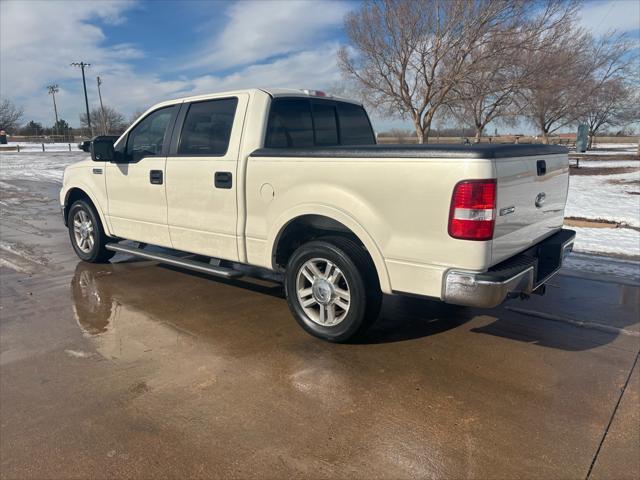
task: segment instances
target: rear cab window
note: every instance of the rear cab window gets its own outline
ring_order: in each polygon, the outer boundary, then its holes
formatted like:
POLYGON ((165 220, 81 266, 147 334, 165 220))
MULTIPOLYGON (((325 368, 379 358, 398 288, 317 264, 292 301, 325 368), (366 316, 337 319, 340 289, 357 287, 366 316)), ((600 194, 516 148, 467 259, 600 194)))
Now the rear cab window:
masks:
POLYGON ((265 148, 296 148, 359 145, 372 145, 376 143, 372 127, 366 112, 362 106, 340 101, 301 97, 279 97, 272 100, 267 126, 265 141, 265 148))
POLYGON ((363 107, 357 105, 344 102, 340 102, 337 104, 339 123, 340 121, 340 136, 342 145, 371 145, 376 143, 373 131, 368 117, 363 107))
POLYGON ((326 146, 339 145, 339 141, 337 117, 336 106, 332 104, 324 102, 312 102, 312 116, 314 124, 315 142, 315 146, 326 146))

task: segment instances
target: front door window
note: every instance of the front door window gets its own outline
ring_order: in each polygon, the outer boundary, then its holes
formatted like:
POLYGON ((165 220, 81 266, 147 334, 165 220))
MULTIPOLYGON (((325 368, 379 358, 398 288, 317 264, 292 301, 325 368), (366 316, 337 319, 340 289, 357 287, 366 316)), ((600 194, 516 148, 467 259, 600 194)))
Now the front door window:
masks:
POLYGON ((129 133, 126 151, 128 160, 135 162, 145 157, 162 155, 166 132, 168 126, 173 114, 174 107, 166 107, 158 110, 150 114, 143 120, 129 133))

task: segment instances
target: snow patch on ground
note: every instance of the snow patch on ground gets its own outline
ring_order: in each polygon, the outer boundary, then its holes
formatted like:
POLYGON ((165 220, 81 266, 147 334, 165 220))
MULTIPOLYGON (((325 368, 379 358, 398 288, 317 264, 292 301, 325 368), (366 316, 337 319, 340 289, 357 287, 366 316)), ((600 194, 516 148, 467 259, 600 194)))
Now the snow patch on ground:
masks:
POLYGON ((600 149, 637 149, 638 144, 633 142, 619 143, 613 143, 599 142, 595 141, 592 146, 593 148, 600 149))
POLYGON ((48 265, 48 261, 45 256, 36 254, 31 247, 17 243, 0 240, 0 266, 8 268, 21 273, 29 273, 40 270, 48 265))
POLYGON ((27 190, 23 188, 13 184, 0 180, 0 189, 12 190, 17 191, 24 191, 27 190))
POLYGON ((574 252, 564 260, 562 271, 566 273, 583 273, 594 274, 598 276, 604 275, 627 279, 636 282, 640 282, 640 262, 600 256, 582 254, 574 252))
POLYGON ((580 159, 580 168, 603 168, 601 167, 610 168, 626 168, 630 167, 635 168, 640 168, 640 161, 636 160, 596 160, 580 159))
POLYGON ((3 182, 9 180, 22 180, 45 181, 62 183, 63 171, 69 165, 84 159, 88 155, 84 152, 77 151, 75 152, 54 152, 36 153, 0 152, 0 178, 3 182))
POLYGON ((0 257, 0 267, 5 267, 20 273, 30 273, 30 270, 26 267, 17 264, 5 258, 0 257))
POLYGON ((633 226, 640 226, 640 170, 635 172, 611 175, 582 175, 570 176, 570 186, 565 214, 568 217, 609 220, 623 223, 633 226))
POLYGON ((76 350, 66 349, 65 352, 67 355, 73 358, 90 358, 95 355, 94 354, 90 352, 80 351, 76 350))
POLYGON ((620 228, 593 228, 571 227, 571 229, 576 231, 576 238, 574 246, 574 250, 579 252, 594 253, 604 253, 640 257, 640 232, 634 229, 620 228))
POLYGON ((635 151, 623 149, 608 149, 604 150, 589 150, 585 152, 571 152, 571 156, 579 156, 582 163, 583 159, 584 161, 583 157, 602 156, 610 156, 618 154, 627 155, 632 155, 636 153, 635 151))
POLYGON ((30 262, 42 265, 46 265, 47 263, 46 259, 33 253, 31 249, 23 245, 11 242, 7 242, 3 240, 0 240, 0 251, 7 252, 15 256, 30 262))

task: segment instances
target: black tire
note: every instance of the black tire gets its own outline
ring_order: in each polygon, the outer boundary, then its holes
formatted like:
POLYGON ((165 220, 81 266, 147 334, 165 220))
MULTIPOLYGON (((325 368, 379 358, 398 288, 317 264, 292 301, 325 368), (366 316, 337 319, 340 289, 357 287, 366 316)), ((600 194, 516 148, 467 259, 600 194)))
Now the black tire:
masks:
POLYGON ((342 237, 329 237, 309 242, 299 247, 293 254, 289 260, 285 274, 285 291, 289 307, 300 326, 310 334, 322 339, 333 342, 347 342, 355 339, 364 333, 375 321, 380 311, 382 295, 374 265, 367 253, 362 247, 350 239, 342 237), (309 277, 302 278, 302 270, 311 263, 316 266, 318 272, 327 275, 328 263, 321 269, 323 259, 333 263, 332 272, 338 270, 339 282, 343 282, 335 285, 336 291, 330 286, 331 294, 322 296, 322 292, 310 294, 309 290, 316 292, 313 287, 319 277, 312 283, 309 277), (341 302, 335 291, 343 292, 348 291, 349 299, 347 309, 342 308, 337 302, 341 302), (316 315, 316 304, 305 308, 302 304, 300 292, 306 292, 305 301, 316 302, 318 310, 316 315), (340 319, 333 325, 324 324, 327 318, 340 319), (336 304, 321 304, 319 299, 336 304), (327 313, 333 308, 333 316, 327 313), (333 297, 337 300, 326 300, 333 297), (320 313, 324 306, 324 313, 320 313))
POLYGON ((92 263, 104 263, 114 256, 115 252, 106 250, 105 246, 108 242, 108 238, 104 232, 99 216, 92 204, 85 200, 78 200, 74 202, 69 210, 67 222, 70 240, 73 247, 78 257, 84 261, 92 263), (77 240, 74 221, 77 215, 84 216, 89 220, 92 228, 92 244, 87 243, 77 240))

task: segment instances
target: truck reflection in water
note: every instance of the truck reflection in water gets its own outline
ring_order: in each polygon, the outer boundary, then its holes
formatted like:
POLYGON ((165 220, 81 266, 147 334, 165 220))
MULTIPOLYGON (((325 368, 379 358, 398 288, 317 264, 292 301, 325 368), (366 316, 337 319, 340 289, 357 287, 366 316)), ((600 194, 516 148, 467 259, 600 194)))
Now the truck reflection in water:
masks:
MULTIPOLYGON (((128 305, 122 293, 116 290, 107 279, 113 276, 115 266, 108 264, 98 265, 81 262, 77 265, 71 284, 71 290, 76 320, 84 335, 92 340, 98 353, 105 358, 113 360, 135 361, 144 356, 150 356, 169 349, 181 348, 194 342, 194 337, 142 310, 138 310, 128 305)), ((144 293, 133 288, 130 292, 134 299, 144 293)), ((125 282, 125 293, 127 287, 132 287, 134 282, 125 282)))
MULTIPOLYGON (((249 287, 243 288, 191 274, 176 278, 177 272, 143 262, 98 265, 79 262, 71 283, 71 291, 77 323, 90 343, 101 357, 139 376, 133 387, 144 384, 144 391, 152 391, 159 397, 195 393, 182 403, 200 413, 187 412, 199 418, 206 418, 221 409, 236 408, 245 404, 249 409, 257 397, 253 394, 222 405, 215 403, 230 390, 221 391, 221 385, 237 385, 240 390, 247 389, 260 391, 281 390, 284 399, 298 393, 337 412, 353 402, 351 387, 353 374, 361 375, 353 367, 350 351, 331 348, 309 349, 310 338, 297 328, 289 315, 285 301, 280 296, 267 294, 256 295, 249 287), (150 276, 159 282, 149 288, 150 276), (192 293, 183 296, 182 289, 192 293)), ((367 356, 376 354, 372 352, 364 352, 367 356)))
MULTIPOLYGON (((131 332, 120 343, 138 342, 137 335, 146 341, 160 328, 215 346, 218 351, 232 350, 236 354, 258 353, 262 355, 267 351, 284 347, 292 343, 304 343, 290 317, 280 284, 252 278, 244 280, 223 280, 202 274, 180 271, 170 268, 138 261, 128 261, 123 263, 99 264, 78 263, 71 287, 77 321, 85 335, 103 343, 110 337, 123 337, 122 330, 131 332)), ((382 313, 371 331, 360 343, 378 344, 399 342, 438 334, 462 325, 475 316, 472 310, 427 300, 401 296, 386 297, 382 313)))
POLYGON ((82 262, 77 265, 71 285, 71 289, 75 313, 78 324, 84 333, 89 336, 93 336, 102 334, 108 331, 110 325, 113 306, 113 302, 110 295, 105 295, 98 286, 98 277, 101 272, 95 272, 96 268, 93 268, 82 262))

